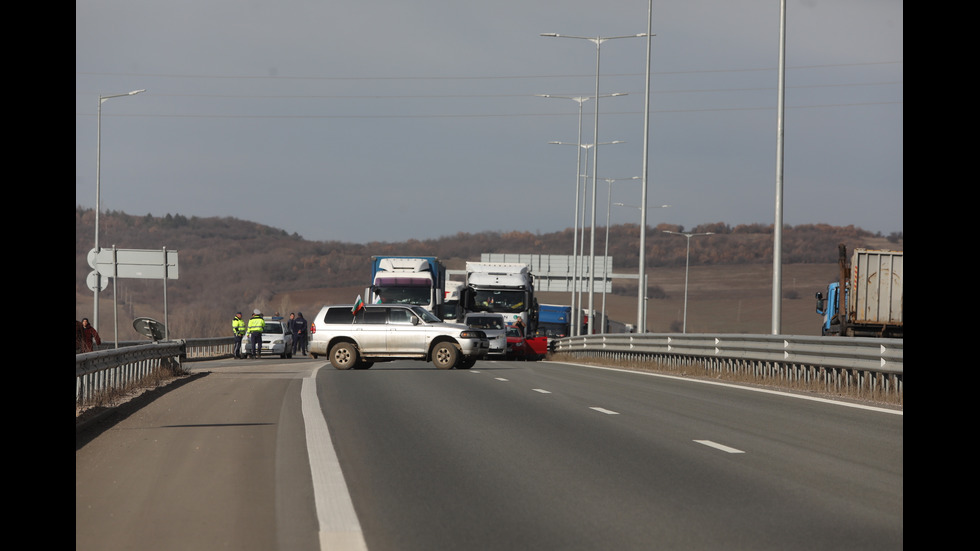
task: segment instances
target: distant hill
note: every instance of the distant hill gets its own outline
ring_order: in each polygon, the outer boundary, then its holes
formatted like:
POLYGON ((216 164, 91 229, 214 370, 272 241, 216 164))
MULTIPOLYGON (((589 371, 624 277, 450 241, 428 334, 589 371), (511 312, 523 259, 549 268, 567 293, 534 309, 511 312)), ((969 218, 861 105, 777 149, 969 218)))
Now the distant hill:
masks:
MULTIPOLYGON (((177 250, 179 255, 179 279, 166 282, 168 319, 173 337, 224 336, 234 311, 250 312, 252 308, 275 311, 285 294, 321 289, 342 289, 347 302, 354 299, 353 291, 365 287, 371 271, 371 255, 437 255, 451 269, 463 269, 467 260, 478 260, 483 253, 572 254, 573 234, 571 228, 555 233, 507 232, 460 233, 435 239, 353 244, 330 241, 309 241, 280 229, 229 217, 139 216, 110 211, 100 215, 100 245, 104 248, 177 250)), ((772 263, 772 226, 755 225, 729 226, 720 222, 689 228, 664 224, 649 229, 646 237, 648 269, 684 270, 688 241, 662 231, 715 232, 711 237, 691 239, 690 266, 759 266, 764 273, 772 263)), ((836 264, 838 243, 846 243, 849 249, 864 247, 903 250, 903 235, 882 236, 851 226, 808 225, 783 228, 783 264, 836 264)), ((120 340, 141 338, 130 328, 135 317, 153 317, 163 321, 163 282, 158 280, 124 279, 117 281, 120 340)), ((95 210, 76 207, 76 318, 92 317, 93 293, 87 288, 86 277, 91 270, 86 258, 93 245, 95 210)), ((639 258, 639 227, 635 223, 609 227, 609 250, 617 272, 636 272, 639 258)), ((114 313, 111 286, 101 294, 100 332, 111 339, 114 313)), ((637 291, 635 286, 616 287, 616 294, 635 298, 637 291)), ((605 245, 605 228, 601 228, 597 239, 605 245)), ((658 286, 651 278, 650 288, 658 286)))

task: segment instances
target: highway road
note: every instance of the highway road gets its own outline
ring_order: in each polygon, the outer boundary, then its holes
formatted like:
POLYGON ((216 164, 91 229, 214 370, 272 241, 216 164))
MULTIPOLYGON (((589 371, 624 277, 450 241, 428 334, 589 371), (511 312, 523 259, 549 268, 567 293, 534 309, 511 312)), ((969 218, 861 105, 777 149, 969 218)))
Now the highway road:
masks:
POLYGON ((370 370, 336 371, 320 358, 225 360, 187 364, 199 375, 134 407, 121 407, 119 417, 76 435, 76 549, 287 550, 345 549, 391 550, 764 549, 894 549, 903 547, 903 414, 899 411, 795 396, 709 382, 551 362, 480 362, 471 370, 440 371, 423 362, 378 363, 370 370))

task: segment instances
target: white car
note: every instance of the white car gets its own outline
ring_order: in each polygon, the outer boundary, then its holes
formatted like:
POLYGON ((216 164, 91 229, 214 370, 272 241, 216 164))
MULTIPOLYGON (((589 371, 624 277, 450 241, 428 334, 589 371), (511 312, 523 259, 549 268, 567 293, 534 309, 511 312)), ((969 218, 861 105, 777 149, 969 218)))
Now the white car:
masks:
MULTIPOLYGON (((261 354, 279 355, 283 359, 292 358, 292 335, 286 330, 286 326, 284 322, 279 320, 273 320, 265 318, 265 328, 262 334, 261 354)), ((251 350, 251 342, 242 344, 246 350, 251 350)))
POLYGON ((505 359, 507 352, 507 338, 506 331, 507 327, 503 315, 498 313, 492 313, 481 312, 466 314, 462 322, 470 328, 483 331, 486 335, 490 343, 488 358, 501 359, 505 359))

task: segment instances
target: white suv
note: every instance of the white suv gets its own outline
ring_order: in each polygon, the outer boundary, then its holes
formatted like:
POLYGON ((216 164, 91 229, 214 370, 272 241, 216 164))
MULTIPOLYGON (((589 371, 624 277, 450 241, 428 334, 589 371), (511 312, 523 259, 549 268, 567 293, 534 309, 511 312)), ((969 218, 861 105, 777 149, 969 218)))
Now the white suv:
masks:
POLYGON ((327 355, 336 369, 368 369, 374 362, 407 359, 430 361, 439 369, 469 369, 477 360, 486 358, 489 351, 489 342, 485 333, 459 324, 446 323, 419 306, 392 304, 366 305, 354 315, 352 305, 324 306, 311 322, 309 350, 314 359, 321 355, 327 355))

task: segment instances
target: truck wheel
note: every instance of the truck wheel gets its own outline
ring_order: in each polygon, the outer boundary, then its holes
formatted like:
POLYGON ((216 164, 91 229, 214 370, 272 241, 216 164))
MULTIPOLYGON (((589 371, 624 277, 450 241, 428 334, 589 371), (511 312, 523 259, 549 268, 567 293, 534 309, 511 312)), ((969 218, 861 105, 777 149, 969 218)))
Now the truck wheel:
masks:
POLYGON ((356 365, 358 361, 358 353, 357 349, 353 343, 345 342, 336 343, 331 349, 329 354, 331 363, 337 370, 346 370, 350 369, 356 365))
POLYGON ((459 351, 455 344, 447 341, 436 344, 432 352, 432 361, 436 368, 443 369, 452 369, 456 364, 459 357, 459 351))

